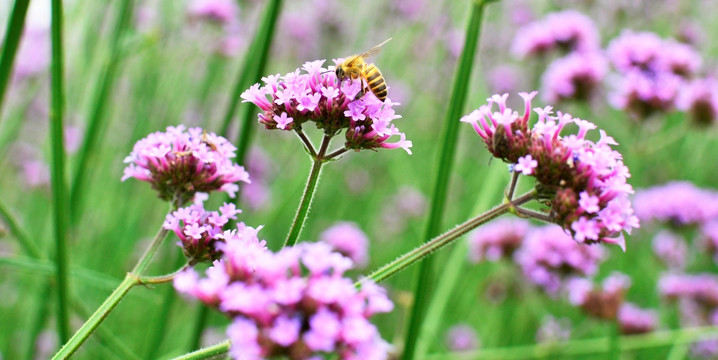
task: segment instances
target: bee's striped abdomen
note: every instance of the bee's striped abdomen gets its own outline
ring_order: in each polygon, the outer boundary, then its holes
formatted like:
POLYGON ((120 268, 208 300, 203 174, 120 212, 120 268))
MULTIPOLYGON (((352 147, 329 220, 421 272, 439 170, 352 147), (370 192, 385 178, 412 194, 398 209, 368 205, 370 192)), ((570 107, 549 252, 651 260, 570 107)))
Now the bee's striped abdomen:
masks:
POLYGON ((363 74, 367 82, 367 85, 372 92, 379 100, 384 101, 387 96, 387 90, 385 82, 383 77, 381 73, 377 67, 373 64, 369 64, 365 69, 363 74))

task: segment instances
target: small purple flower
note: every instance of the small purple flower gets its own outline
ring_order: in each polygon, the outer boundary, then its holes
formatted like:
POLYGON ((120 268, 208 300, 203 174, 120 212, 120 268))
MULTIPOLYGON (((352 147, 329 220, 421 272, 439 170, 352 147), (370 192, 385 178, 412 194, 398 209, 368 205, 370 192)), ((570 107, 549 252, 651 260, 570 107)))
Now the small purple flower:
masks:
POLYGON ((629 303, 625 303, 618 309, 617 320, 623 334, 639 334, 651 332, 656 329, 658 318, 657 314, 655 310, 644 310, 633 304, 629 303))
POLYGON ((585 15, 575 10, 565 10, 565 11, 548 14, 545 18, 530 23, 521 27, 515 35, 511 50, 514 55, 521 57, 543 55, 555 49, 560 48, 567 52, 581 52, 594 51, 598 49, 600 40, 598 31, 591 19, 585 15))
POLYGON ((386 358, 388 347, 374 326, 368 320, 373 314, 393 310, 393 305, 382 288, 371 282, 364 282, 359 290, 343 273, 350 268, 352 262, 323 243, 307 243, 285 248, 276 253, 269 252, 257 236, 258 230, 242 225, 235 231, 224 233, 223 242, 216 246, 223 252, 223 257, 206 270, 206 277, 200 278, 193 268, 175 277, 175 288, 180 292, 196 298, 226 313, 233 321, 226 333, 232 341, 231 356, 236 359, 253 359, 283 357, 294 359, 309 359, 324 352, 335 352, 340 359, 359 359, 366 355, 378 359, 386 358))
POLYGON ((524 156, 519 158, 517 163, 514 168, 516 171, 520 172, 524 175, 531 175, 538 164, 538 162, 532 158, 531 154, 524 156))
POLYGON ((319 240, 329 244, 338 252, 349 258, 360 268, 366 266, 368 259, 368 254, 369 240, 365 233, 353 222, 338 222, 325 230, 319 236, 319 240))
POLYGON ((313 122, 327 134, 333 135, 346 128, 346 147, 353 150, 387 148, 402 148, 411 155, 412 142, 391 122, 402 117, 394 112, 393 106, 399 105, 388 98, 383 101, 378 100, 370 91, 355 100, 360 89, 359 80, 344 81, 340 84, 336 77, 333 65, 326 69, 322 67, 324 60, 305 63, 302 68, 281 76, 277 75, 270 78, 263 78, 264 85, 255 84, 241 95, 243 102, 251 102, 264 111, 259 116, 259 121, 267 129, 275 129, 288 130, 301 129, 304 123, 313 122), (400 140, 390 142, 398 136, 400 140))
POLYGON ((453 352, 476 351, 479 347, 479 341, 477 333, 471 326, 464 324, 458 324, 460 325, 455 325, 448 329, 445 338, 445 342, 448 349, 453 352))
POLYGON ((694 184, 684 181, 676 181, 638 191, 635 196, 634 200, 636 215, 643 221, 655 221, 668 222, 674 225, 689 225, 700 224, 710 220, 718 218, 718 191, 698 188, 694 184))
MULTIPOLYGON (((529 155, 538 162, 531 173, 541 188, 541 197, 551 199, 551 216, 553 221, 571 233, 576 241, 588 243, 604 242, 617 244, 625 250, 625 241, 622 234, 638 227, 638 218, 634 215, 628 197, 634 191, 627 181, 630 175, 622 160, 622 155, 610 147, 617 143, 601 129, 600 139, 595 142, 587 139, 586 134, 597 127, 593 123, 559 112, 553 117, 552 107, 534 108, 539 117, 533 127, 529 127, 531 101, 537 92, 518 94, 525 100, 523 115, 505 106, 508 94, 492 96, 485 105, 465 116, 460 121, 470 123, 494 156, 510 164, 517 164, 521 158, 526 163, 529 155), (579 129, 577 134, 561 136, 562 129, 569 124, 575 124, 579 129), (598 210, 595 203, 579 199, 598 199, 598 210), (498 105, 498 111, 491 111, 494 104, 498 105), (589 207, 582 207, 581 203, 589 207)), ((522 170, 525 165, 521 164, 517 170, 522 170)))
POLYGON ((608 64, 602 55, 596 52, 589 52, 587 53, 573 53, 565 57, 557 59, 551 63, 543 76, 543 99, 548 102, 558 102, 568 100, 590 100, 608 71, 608 64))
POLYGON ((477 263, 486 260, 494 262, 504 258, 510 258, 516 249, 520 247, 524 238, 529 230, 530 226, 528 222, 524 220, 510 219, 500 219, 480 227, 471 234, 468 239, 469 251, 468 256, 471 261, 477 263))
POLYGON ((596 246, 587 246, 577 243, 558 226, 545 226, 531 230, 524 240, 521 246, 514 255, 515 260, 521 268, 523 273, 530 282, 538 286, 551 295, 557 294, 562 288, 566 280, 573 276, 589 276, 595 274, 604 256, 603 248, 596 246))
POLYGON ((230 219, 237 219, 236 215, 242 212, 233 204, 224 203, 219 212, 213 211, 207 211, 200 205, 191 205, 168 214, 163 225, 164 228, 174 232, 180 240, 177 244, 182 247, 186 257, 194 262, 211 261, 217 259, 219 255, 218 251, 215 247, 216 241, 222 241, 223 227, 228 223, 230 219))
POLYGON ((213 133, 207 133, 199 128, 186 129, 182 124, 176 127, 169 126, 166 132, 156 132, 138 141, 129 156, 123 161, 129 164, 124 170, 122 181, 133 177, 139 180, 150 182, 161 198, 181 206, 199 192, 208 192, 218 190, 226 192, 232 197, 238 189, 237 181, 250 183, 249 175, 242 167, 232 162, 236 148, 224 138, 213 133))
POLYGON ((682 269, 685 265, 688 249, 685 239, 684 239, 679 235, 669 231, 661 231, 654 236, 652 243, 653 252, 659 259, 671 269, 682 269))

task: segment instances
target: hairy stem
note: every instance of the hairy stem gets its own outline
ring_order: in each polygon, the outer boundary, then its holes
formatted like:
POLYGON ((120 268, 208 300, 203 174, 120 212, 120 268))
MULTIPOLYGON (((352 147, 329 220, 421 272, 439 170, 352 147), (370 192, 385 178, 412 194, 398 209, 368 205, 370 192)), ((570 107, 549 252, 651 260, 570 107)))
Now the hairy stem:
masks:
POLYGON ((197 360, 214 358, 220 355, 223 355, 228 353, 230 346, 230 342, 231 341, 227 340, 218 344, 195 351, 175 358, 172 360, 197 360))

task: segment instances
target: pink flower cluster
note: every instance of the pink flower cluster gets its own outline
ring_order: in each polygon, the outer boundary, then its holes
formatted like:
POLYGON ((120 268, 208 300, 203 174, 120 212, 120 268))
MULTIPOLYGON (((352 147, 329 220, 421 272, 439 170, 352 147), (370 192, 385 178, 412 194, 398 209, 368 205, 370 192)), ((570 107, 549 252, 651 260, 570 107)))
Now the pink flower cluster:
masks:
POLYGON ((517 56, 521 57, 543 55, 558 48, 570 52, 575 51, 584 52, 597 50, 600 46, 600 40, 599 33, 592 20, 584 14, 574 10, 567 10, 549 14, 543 19, 529 23, 520 28, 515 35, 511 50, 517 56))
POLYGON ((527 221, 518 219, 499 219, 483 226, 474 231, 469 237, 468 242, 469 251, 468 254, 469 258, 472 262, 477 263, 486 260, 494 262, 506 258, 510 258, 513 254, 515 250, 521 246, 524 238, 529 230, 530 225, 527 221))
POLYGON ((346 139, 345 146, 350 149, 402 148, 410 154, 412 143, 391 121, 402 117, 394 112, 393 106, 397 105, 388 98, 382 102, 369 91, 358 99, 354 99, 361 90, 360 80, 355 80, 339 82, 334 72, 334 65, 326 69, 322 67, 324 59, 305 63, 302 68, 305 73, 298 69, 283 76, 278 74, 263 78, 264 86, 256 83, 241 95, 243 102, 251 102, 264 111, 259 114, 259 121, 268 129, 276 129, 287 130, 300 129, 305 122, 310 121, 315 123, 317 127, 324 130, 325 134, 333 135, 346 128, 346 139), (388 142, 393 136, 400 136, 397 142, 388 142))
POLYGON ((187 11, 190 16, 194 17, 207 19, 223 23, 228 23, 234 21, 236 18, 239 10, 236 1, 232 0, 193 0, 189 3, 187 11))
POLYGON ((177 244, 182 247, 186 257, 193 262, 211 261, 217 259, 220 254, 215 242, 221 241, 224 233, 223 227, 228 223, 230 219, 237 220, 237 215, 242 212, 233 203, 226 203, 219 208, 219 212, 215 211, 206 211, 203 206, 195 204, 177 210, 167 215, 162 228, 173 231, 181 241, 177 244))
POLYGON ((658 285, 660 294, 670 299, 678 299, 680 298, 689 299, 706 308, 714 310, 718 310, 718 279, 715 275, 707 274, 697 274, 693 275, 683 274, 668 274, 663 276, 660 280, 658 285))
POLYGON ((319 236, 319 240, 332 246, 334 250, 351 259, 357 267, 363 267, 367 265, 368 259, 368 254, 369 240, 365 233, 353 222, 339 222, 324 230, 319 236))
POLYGON ((615 82, 613 91, 609 99, 614 107, 627 111, 639 118, 645 118, 656 112, 663 112, 675 110, 678 98, 687 80, 694 76, 700 67, 702 60, 700 56, 691 46, 670 40, 665 40, 650 32, 641 32, 637 33, 629 30, 624 30, 619 37, 612 40, 607 49, 608 57, 620 75, 615 82))
POLYGON ((447 330, 445 337, 445 344, 450 351, 455 352, 476 351, 479 347, 479 339, 475 330, 470 326, 466 324, 459 324, 453 326, 447 330))
POLYGON ((672 269, 680 269, 684 268, 688 251, 688 247, 685 239, 681 236, 672 232, 664 230, 657 233, 654 237, 652 243, 653 252, 662 262, 672 269))
POLYGON ((656 329, 658 318, 657 314, 655 310, 650 310, 642 309, 634 304, 630 303, 623 303, 618 311, 617 318, 622 334, 639 334, 652 332, 656 329))
POLYGON ((237 181, 249 183, 249 174, 240 166, 232 162, 236 148, 224 138, 213 133, 207 133, 199 128, 186 129, 183 125, 168 127, 166 132, 156 132, 138 141, 129 156, 123 161, 129 164, 124 170, 122 181, 131 178, 149 182, 163 200, 171 201, 179 206, 192 199, 197 192, 206 193, 217 190, 224 191, 233 198, 238 189, 237 181))
POLYGON ((631 175, 622 160, 622 155, 611 148, 617 142, 600 129, 600 139, 595 142, 587 139, 586 134, 597 127, 592 123, 560 112, 554 117, 551 106, 533 109, 538 115, 538 120, 533 126, 529 126, 531 102, 536 93, 519 93, 526 105, 522 116, 505 105, 509 94, 491 96, 485 104, 460 120, 471 124, 493 155, 512 165, 512 170, 535 177, 541 198, 551 199, 551 214, 552 220, 571 233, 576 241, 583 243, 605 242, 618 244, 625 249, 625 241, 621 231, 629 232, 639 226, 628 197, 634 191, 626 179, 631 175), (561 137, 562 129, 570 125, 577 127, 578 133, 561 137), (498 111, 491 110, 494 104, 498 105, 498 111))
POLYGON ((608 70, 608 64, 603 55, 596 51, 596 52, 573 53, 552 62, 547 69, 542 78, 543 87, 542 92, 544 100, 548 102, 559 102, 573 99, 580 100, 589 100, 603 80, 608 70))
POLYGON ((685 85, 679 95, 677 105, 679 110, 687 112, 691 118, 693 123, 704 126, 714 124, 718 118, 718 80, 712 77, 700 79, 695 79, 685 85))
POLYGON ((658 186, 637 191, 633 200, 636 214, 642 221, 655 221, 666 222, 676 225, 687 225, 702 224, 714 219, 718 219, 718 190, 702 189, 687 181, 675 181, 658 186))
POLYGON ((521 268, 524 275, 534 284, 541 288, 550 295, 554 295, 564 288, 566 281, 573 277, 591 276, 595 274, 601 261, 604 257, 603 249, 598 246, 588 246, 577 243, 558 226, 547 226, 531 229, 520 247, 514 255, 515 260, 521 268))
POLYGON ((256 359, 271 358, 308 359, 324 353, 333 353, 342 359, 386 359, 389 345, 382 340, 376 328, 368 320, 373 314, 392 311, 393 305, 382 288, 371 282, 364 282, 359 290, 343 273, 352 267, 352 262, 323 243, 303 243, 272 254, 257 237, 258 230, 241 225, 236 230, 223 233, 224 243, 218 244, 224 255, 206 270, 206 277, 201 278, 192 268, 180 274, 173 280, 176 289, 222 311, 233 319, 226 332, 232 343, 230 354, 234 359, 256 359))
POLYGON ((601 287, 595 287, 591 280, 584 278, 573 278, 567 285, 569 301, 574 305, 578 306, 588 314, 600 319, 611 320, 617 319, 618 312, 623 302, 624 295, 631 284, 631 279, 625 274, 615 272, 604 279, 601 287))

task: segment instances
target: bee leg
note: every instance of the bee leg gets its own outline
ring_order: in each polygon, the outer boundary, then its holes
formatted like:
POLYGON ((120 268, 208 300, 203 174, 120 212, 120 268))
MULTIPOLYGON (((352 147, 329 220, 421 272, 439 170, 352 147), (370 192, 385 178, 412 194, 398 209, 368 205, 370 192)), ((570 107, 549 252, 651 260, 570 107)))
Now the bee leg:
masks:
POLYGON ((360 78, 361 89, 356 95, 354 99, 355 101, 359 99, 365 95, 366 93, 366 88, 364 84, 364 82, 362 78, 360 78))

